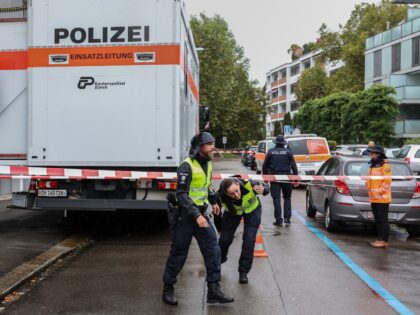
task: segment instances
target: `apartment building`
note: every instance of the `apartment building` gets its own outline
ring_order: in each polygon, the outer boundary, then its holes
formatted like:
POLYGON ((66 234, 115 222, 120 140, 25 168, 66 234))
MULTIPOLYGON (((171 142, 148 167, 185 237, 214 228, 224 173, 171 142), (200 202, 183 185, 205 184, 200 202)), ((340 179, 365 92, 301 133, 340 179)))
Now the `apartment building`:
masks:
MULTIPOLYGON (((298 111, 300 105, 296 99, 295 90, 297 83, 302 72, 307 69, 314 67, 321 52, 320 50, 316 50, 303 55, 289 63, 283 64, 271 70, 267 73, 266 88, 269 98, 269 105, 271 109, 271 113, 266 118, 266 136, 272 136, 274 131, 274 126, 277 121, 283 124, 284 117, 289 111, 293 117, 298 111)), ((342 61, 334 63, 329 63, 324 66, 327 75, 330 75, 343 66, 342 61)))
POLYGON ((365 63, 365 88, 377 83, 395 87, 396 91, 396 97, 400 104, 400 116, 395 127, 396 134, 398 138, 405 138, 420 137, 420 8, 408 8, 407 16, 407 20, 397 26, 386 31, 375 35, 366 40, 365 63))

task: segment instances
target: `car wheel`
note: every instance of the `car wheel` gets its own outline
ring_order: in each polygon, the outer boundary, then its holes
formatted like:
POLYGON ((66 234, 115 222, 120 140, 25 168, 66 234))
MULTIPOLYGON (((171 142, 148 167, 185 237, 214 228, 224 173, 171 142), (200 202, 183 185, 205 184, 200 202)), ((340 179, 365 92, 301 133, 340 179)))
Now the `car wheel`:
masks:
POLYGON ((256 166, 253 164, 251 164, 251 170, 256 170, 256 166))
POLYGON ((258 168, 256 168, 256 174, 261 174, 261 170, 258 170, 258 168))
POLYGON ((337 226, 337 221, 334 220, 332 214, 331 209, 328 203, 326 203, 325 208, 325 227, 328 232, 333 232, 336 230, 337 226))
POLYGON ((418 226, 407 226, 406 228, 409 235, 409 237, 416 237, 420 236, 420 227, 418 226))
POLYGON ((314 207, 312 206, 312 202, 310 197, 310 193, 308 191, 306 194, 306 215, 309 217, 315 217, 316 215, 316 211, 314 207))

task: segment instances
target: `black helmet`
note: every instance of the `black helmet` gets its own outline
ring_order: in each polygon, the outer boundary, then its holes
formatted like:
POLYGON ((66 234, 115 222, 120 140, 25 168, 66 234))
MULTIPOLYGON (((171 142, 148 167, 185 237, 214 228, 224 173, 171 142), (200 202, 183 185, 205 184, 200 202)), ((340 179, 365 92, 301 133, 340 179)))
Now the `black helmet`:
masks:
POLYGON ((280 135, 278 136, 277 136, 275 140, 272 141, 276 144, 282 145, 286 145, 287 143, 284 137, 280 135))
POLYGON ((387 159, 387 157, 385 153, 384 148, 379 145, 375 145, 365 150, 370 153, 376 153, 380 154, 383 159, 387 159))
POLYGON ((200 151, 200 147, 204 144, 215 142, 215 138, 209 133, 205 132, 200 132, 192 137, 191 142, 190 155, 191 157, 195 157, 199 152, 200 151))

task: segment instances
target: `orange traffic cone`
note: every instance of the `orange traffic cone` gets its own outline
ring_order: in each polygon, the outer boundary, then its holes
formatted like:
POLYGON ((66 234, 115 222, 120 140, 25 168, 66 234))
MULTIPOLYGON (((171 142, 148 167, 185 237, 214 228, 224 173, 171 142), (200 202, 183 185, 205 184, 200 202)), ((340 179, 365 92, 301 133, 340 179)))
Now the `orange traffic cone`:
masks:
POLYGON ((263 239, 261 231, 261 225, 258 229, 254 251, 254 257, 268 257, 268 255, 264 248, 263 239))

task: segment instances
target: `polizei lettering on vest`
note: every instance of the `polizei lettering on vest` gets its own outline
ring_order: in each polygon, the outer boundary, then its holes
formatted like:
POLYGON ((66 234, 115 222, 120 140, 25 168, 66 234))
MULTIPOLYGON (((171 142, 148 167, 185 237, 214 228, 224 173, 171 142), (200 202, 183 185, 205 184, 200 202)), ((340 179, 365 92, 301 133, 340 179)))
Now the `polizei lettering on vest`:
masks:
POLYGON ((59 44, 66 40, 70 40, 71 42, 76 44, 89 43, 113 43, 150 42, 150 26, 130 26, 126 27, 122 26, 115 26, 113 27, 104 27, 100 29, 94 28, 93 27, 87 28, 77 27, 72 29, 62 28, 58 28, 54 29, 54 43, 59 44))

